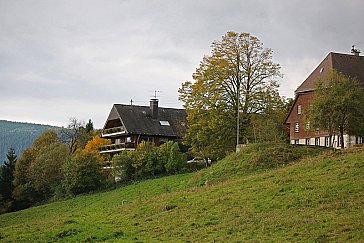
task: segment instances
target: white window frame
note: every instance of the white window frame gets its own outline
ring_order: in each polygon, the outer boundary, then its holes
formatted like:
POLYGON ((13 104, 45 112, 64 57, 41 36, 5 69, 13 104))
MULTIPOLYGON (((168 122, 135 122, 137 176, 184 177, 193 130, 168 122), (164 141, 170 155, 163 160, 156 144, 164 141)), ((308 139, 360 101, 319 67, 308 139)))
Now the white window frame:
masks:
POLYGON ((325 138, 325 147, 329 147, 330 145, 330 140, 329 142, 330 138, 331 137, 327 136, 325 138))
POLYGON ((310 138, 306 138, 305 143, 306 145, 310 145, 310 138))
POLYGON ((340 147, 341 145, 341 141, 342 143, 341 138, 341 137, 339 134, 337 137, 337 147, 340 147))
POLYGON ((302 114, 302 106, 299 104, 297 107, 297 114, 300 115, 302 114))
POLYGON ((315 137, 315 146, 320 146, 320 137, 315 137))
POLYGON ((295 122, 295 126, 294 129, 295 133, 299 133, 299 122, 295 122))
POLYGON ((161 119, 160 124, 160 125, 165 126, 170 126, 170 125, 169 121, 162 121, 161 119))

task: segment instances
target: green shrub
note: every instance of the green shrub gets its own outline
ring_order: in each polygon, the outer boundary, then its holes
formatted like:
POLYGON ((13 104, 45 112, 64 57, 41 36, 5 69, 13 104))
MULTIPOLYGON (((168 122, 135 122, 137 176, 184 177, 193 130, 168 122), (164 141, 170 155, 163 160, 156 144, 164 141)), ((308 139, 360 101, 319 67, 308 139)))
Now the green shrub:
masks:
POLYGON ((124 181, 122 182, 130 181, 133 177, 133 175, 135 171, 134 167, 132 165, 132 159, 130 155, 127 151, 123 151, 123 152, 119 154, 114 156, 112 160, 113 168, 113 174, 115 178, 116 181, 124 181))
POLYGON ((113 159, 114 175, 117 180, 124 181, 129 181, 134 179, 138 180, 141 179, 145 179, 161 175, 182 173, 188 171, 186 154, 182 153, 177 142, 169 141, 163 144, 159 147, 155 147, 152 143, 143 141, 138 146, 135 151, 125 151, 119 155, 115 155, 113 159))
POLYGON ((170 149, 168 159, 165 165, 166 171, 169 174, 175 174, 185 172, 187 167, 187 158, 186 154, 181 153, 179 148, 178 143, 173 143, 170 149))

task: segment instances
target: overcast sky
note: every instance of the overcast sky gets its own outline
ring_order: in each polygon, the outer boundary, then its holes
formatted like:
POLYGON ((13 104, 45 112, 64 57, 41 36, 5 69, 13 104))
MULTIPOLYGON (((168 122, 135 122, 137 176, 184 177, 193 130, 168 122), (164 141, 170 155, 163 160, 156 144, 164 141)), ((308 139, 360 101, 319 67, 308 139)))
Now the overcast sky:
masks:
POLYGON ((358 49, 364 50, 364 0, 256 0, 252 1, 236 0, 174 0, 84 0, 39 0, 29 1, 0 0, 0 120, 8 120, 66 126, 70 116, 86 122, 90 117, 98 129, 102 127, 114 103, 129 103, 132 98, 137 105, 148 105, 154 90, 159 90, 160 107, 183 107, 178 100, 178 89, 185 80, 192 80, 192 75, 202 58, 211 52, 210 44, 215 40, 219 40, 227 31, 248 32, 260 39, 264 46, 272 49, 274 61, 281 65, 284 77, 280 81, 280 94, 292 98, 297 87, 330 51, 346 53, 350 53, 351 45, 356 44, 358 49))

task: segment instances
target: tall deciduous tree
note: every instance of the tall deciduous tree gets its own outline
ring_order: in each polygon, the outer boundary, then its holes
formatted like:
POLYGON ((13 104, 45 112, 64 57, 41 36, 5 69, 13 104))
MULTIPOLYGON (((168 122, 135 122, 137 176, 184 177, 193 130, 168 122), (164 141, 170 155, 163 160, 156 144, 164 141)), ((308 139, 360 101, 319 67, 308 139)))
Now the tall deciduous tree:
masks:
POLYGON ((64 144, 54 143, 49 145, 42 148, 35 159, 31 164, 28 169, 28 175, 31 184, 39 194, 45 199, 52 197, 57 190, 60 190, 60 187, 63 177, 62 169, 64 164, 69 158, 69 154, 68 147, 64 144))
MULTIPOLYGON (((23 185, 27 184, 30 180, 28 171, 32 163, 34 162, 41 150, 57 142, 58 140, 57 132, 52 129, 46 131, 33 142, 31 147, 28 148, 23 152, 15 166, 14 179, 14 184, 17 189, 23 185)), ((18 195, 17 191, 15 194, 18 195)))
POLYGON ((80 150, 75 153, 71 160, 66 162, 63 167, 64 178, 63 182, 63 186, 65 190, 68 194, 78 194, 87 192, 98 189, 102 184, 104 180, 101 171, 101 162, 96 152, 85 150, 80 150))
POLYGON ((74 154, 78 149, 84 149, 87 143, 87 142, 91 140, 95 134, 95 132, 93 127, 93 123, 90 118, 88 122, 85 126, 83 121, 79 121, 75 118, 70 118, 68 124, 66 128, 62 128, 60 135, 62 142, 68 145, 70 154, 74 154))
POLYGON ((74 117, 69 119, 69 123, 67 126, 67 128, 62 128, 61 132, 61 136, 62 142, 68 145, 69 149, 69 153, 71 154, 75 153, 78 148, 78 144, 77 141, 80 135, 82 130, 84 129, 83 126, 82 122, 80 122, 75 118, 74 117))
POLYGON ((47 130, 33 142, 32 146, 24 151, 17 162, 15 167, 14 178, 14 189, 13 196, 15 200, 15 208, 18 209, 25 208, 36 202, 38 202, 53 195, 56 188, 60 183, 61 176, 60 172, 63 164, 68 158, 69 153, 66 145, 58 143, 58 138, 56 130, 47 130))
POLYGON ((328 131, 330 139, 330 145, 332 145, 332 136, 338 134, 341 139, 341 148, 344 148, 344 134, 345 132, 351 135, 355 135, 364 136, 364 88, 358 81, 334 70, 325 78, 316 83, 316 88, 312 102, 307 113, 306 118, 310 123, 310 127, 314 129, 319 128, 319 129, 328 131))
POLYGON ((263 46, 259 39, 247 33, 228 32, 221 40, 212 43, 212 52, 210 56, 205 56, 193 75, 194 83, 186 81, 179 90, 180 96, 188 115, 189 128, 186 135, 186 139, 192 146, 192 150, 202 156, 210 155, 216 157, 228 149, 232 150, 235 144, 234 137, 237 142, 241 139, 251 139, 249 132, 251 118, 251 114, 263 114, 268 109, 273 109, 280 100, 277 89, 278 85, 277 78, 281 76, 279 64, 272 62, 272 50, 263 46))
POLYGON ((17 162, 15 167, 14 178, 14 183, 13 181, 14 186, 13 197, 15 200, 15 209, 22 209, 27 207, 36 200, 37 194, 36 196, 35 189, 30 185, 30 181, 28 171, 29 167, 35 158, 35 154, 34 149, 31 147, 25 150, 20 157, 17 162))

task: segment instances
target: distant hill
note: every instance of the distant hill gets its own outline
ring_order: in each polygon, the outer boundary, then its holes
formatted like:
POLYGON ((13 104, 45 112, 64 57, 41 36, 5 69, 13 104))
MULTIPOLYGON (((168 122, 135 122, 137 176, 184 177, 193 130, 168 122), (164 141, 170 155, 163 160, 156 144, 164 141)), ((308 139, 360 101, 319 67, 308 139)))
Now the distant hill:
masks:
POLYGON ((22 152, 28 147, 31 146, 32 142, 43 133, 47 130, 54 128, 59 128, 54 126, 29 123, 8 121, 4 120, 0 120, 0 165, 6 160, 6 155, 10 147, 14 148, 17 156, 19 157, 22 152))

